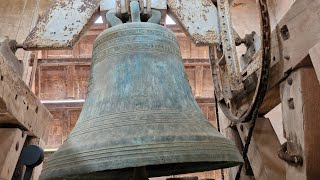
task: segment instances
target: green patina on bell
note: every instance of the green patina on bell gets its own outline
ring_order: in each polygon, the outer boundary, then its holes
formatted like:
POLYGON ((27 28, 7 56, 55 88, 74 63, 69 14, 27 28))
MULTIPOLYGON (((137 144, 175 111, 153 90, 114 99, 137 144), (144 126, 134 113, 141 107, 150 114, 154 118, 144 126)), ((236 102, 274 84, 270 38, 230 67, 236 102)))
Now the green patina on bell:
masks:
POLYGON ((93 58, 87 96, 80 118, 68 138, 56 153, 52 155, 46 163, 45 168, 40 179, 131 179, 135 167, 145 167, 149 177, 154 177, 204 171, 232 167, 242 163, 242 158, 234 144, 220 134, 216 130, 203 115, 193 96, 185 73, 178 43, 174 33, 162 26, 156 24, 139 22, 134 22, 116 26, 106 30, 95 41, 93 53, 93 58))

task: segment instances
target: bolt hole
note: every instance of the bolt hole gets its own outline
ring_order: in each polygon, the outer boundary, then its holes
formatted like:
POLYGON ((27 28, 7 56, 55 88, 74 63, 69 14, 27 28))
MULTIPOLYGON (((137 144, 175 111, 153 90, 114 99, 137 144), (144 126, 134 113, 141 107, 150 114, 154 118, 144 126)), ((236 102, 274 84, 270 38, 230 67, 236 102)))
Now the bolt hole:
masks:
POLYGON ((231 59, 231 56, 228 56, 229 59, 231 59))
POLYGON ((1 80, 2 82, 4 78, 1 74, 1 80))
POLYGON ((273 61, 277 60, 275 59, 277 58, 273 57, 273 61))
POLYGON ((29 106, 27 106, 27 111, 29 108, 29 106))
POLYGON ((290 37, 289 29, 288 29, 287 25, 285 25, 280 29, 280 33, 283 40, 288 40, 290 37))
POLYGON ((16 151, 20 150, 19 149, 19 142, 17 142, 15 148, 16 151))
POLYGON ((17 100, 18 96, 17 94, 15 97, 15 100, 17 100))

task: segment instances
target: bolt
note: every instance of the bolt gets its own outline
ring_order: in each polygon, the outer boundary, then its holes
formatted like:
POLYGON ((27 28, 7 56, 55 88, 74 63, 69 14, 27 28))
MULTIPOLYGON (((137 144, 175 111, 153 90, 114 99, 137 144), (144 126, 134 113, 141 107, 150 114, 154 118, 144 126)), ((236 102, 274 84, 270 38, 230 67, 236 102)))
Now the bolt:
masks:
POLYGON ((241 124, 240 126, 240 130, 243 131, 243 125, 241 124))
POLYGON ((283 57, 287 60, 290 60, 290 56, 285 56, 283 57))
POLYGON ((287 82, 290 86, 293 84, 293 79, 290 77, 288 77, 287 82))
POLYGON ((294 99, 293 98, 289 98, 288 101, 289 110, 290 109, 294 109, 294 99))

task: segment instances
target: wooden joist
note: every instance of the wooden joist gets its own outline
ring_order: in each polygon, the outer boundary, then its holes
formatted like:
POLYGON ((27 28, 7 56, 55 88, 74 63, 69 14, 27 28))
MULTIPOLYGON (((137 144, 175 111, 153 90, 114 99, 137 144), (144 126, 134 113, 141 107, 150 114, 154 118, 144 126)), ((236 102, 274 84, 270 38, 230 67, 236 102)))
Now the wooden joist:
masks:
POLYGON ((23 129, 27 131, 28 135, 37 137, 42 139, 46 142, 48 135, 48 129, 52 116, 46 108, 38 99, 29 88, 23 81, 20 76, 16 73, 12 67, 8 62, 12 62, 17 61, 15 56, 8 56, 4 53, 0 52, 0 126, 11 127, 18 127, 23 129))
POLYGON ((320 85, 317 79, 316 74, 313 68, 301 68, 294 72, 289 76, 287 81, 281 84, 281 94, 283 117, 284 135, 288 142, 287 151, 291 154, 302 156, 303 160, 302 165, 298 165, 286 164, 286 180, 309 180, 318 179, 320 176, 320 165, 319 161, 320 157, 320 122, 319 124, 320 118, 319 110, 320 102, 320 85))

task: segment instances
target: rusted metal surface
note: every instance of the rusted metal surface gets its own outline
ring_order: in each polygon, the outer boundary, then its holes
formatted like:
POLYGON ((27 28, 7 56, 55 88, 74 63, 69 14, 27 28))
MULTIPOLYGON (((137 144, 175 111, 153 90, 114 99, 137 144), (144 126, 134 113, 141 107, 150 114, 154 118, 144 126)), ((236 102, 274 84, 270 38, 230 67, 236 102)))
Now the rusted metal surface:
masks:
POLYGON ((50 9, 39 19, 35 27, 31 32, 23 44, 25 49, 29 50, 42 49, 54 49, 71 48, 79 39, 86 31, 88 27, 92 22, 99 8, 100 0, 60 0, 54 2, 50 9))
MULTIPOLYGON (((259 14, 259 18, 261 22, 260 26, 261 42, 261 46, 259 50, 255 49, 255 53, 246 68, 241 73, 235 65, 232 69, 226 68, 226 66, 232 67, 229 63, 238 63, 237 57, 232 56, 232 51, 235 51, 235 42, 232 35, 234 33, 232 28, 222 27, 221 31, 227 31, 225 32, 221 32, 223 37, 222 41, 223 49, 210 47, 210 58, 216 95, 220 106, 225 115, 234 123, 245 122, 255 119, 258 115, 259 109, 263 101, 267 88, 270 64, 271 56, 271 34, 270 21, 267 7, 266 0, 257 0, 257 6, 259 14), (228 86, 228 83, 242 83, 243 79, 245 82, 251 74, 256 73, 257 79, 256 81, 235 94, 232 93, 232 97, 230 99, 230 89, 231 85, 228 86), (226 61, 225 63, 218 63, 219 58, 220 59, 230 55, 230 58, 235 58, 235 60, 226 61), (240 81, 236 81, 228 76, 230 73, 229 71, 237 77, 241 77, 240 81), (231 39, 231 43, 229 43, 231 39)), ((228 0, 219 0, 218 3, 219 15, 222 19, 222 26, 230 22, 229 15, 228 4, 228 0), (223 11, 227 11, 224 14, 223 11)), ((254 45, 256 49, 260 45, 254 45)))
POLYGON ((220 43, 220 39, 218 22, 217 9, 213 3, 209 0, 186 1, 176 0, 168 0, 169 12, 180 25, 189 36, 196 45, 208 45, 213 44, 220 43))
POLYGON ((287 146, 291 146, 292 147, 297 148, 297 145, 291 142, 285 142, 285 143, 281 145, 280 150, 279 149, 278 154, 279 158, 291 165, 298 166, 302 166, 303 162, 303 159, 301 155, 297 155, 292 153, 293 152, 289 152, 287 146))
POLYGON ((221 1, 217 1, 219 10, 218 11, 220 23, 221 39, 222 37, 221 42, 223 46, 224 58, 226 62, 225 65, 226 73, 225 78, 227 78, 227 82, 224 84, 228 84, 230 87, 226 88, 230 90, 229 94, 234 94, 232 93, 237 92, 243 89, 243 86, 240 75, 240 67, 238 61, 235 41, 234 34, 234 29, 232 28, 231 15, 230 17, 229 1, 223 0, 219 0, 221 1))

